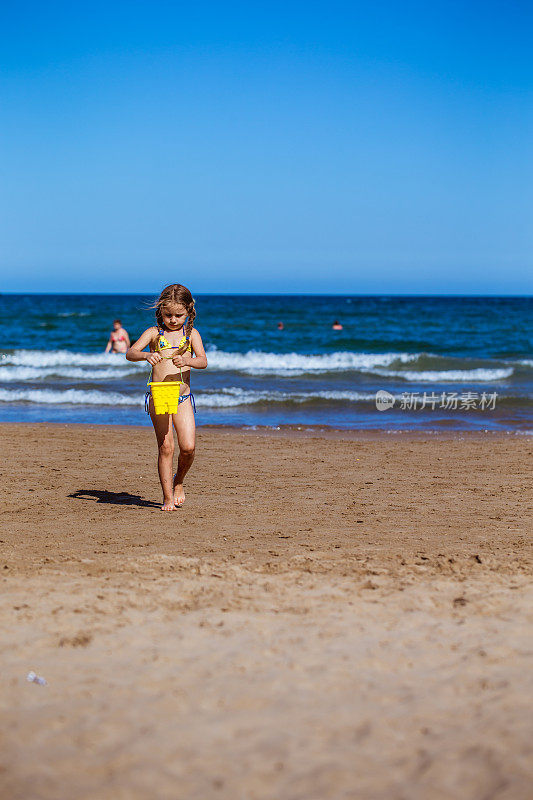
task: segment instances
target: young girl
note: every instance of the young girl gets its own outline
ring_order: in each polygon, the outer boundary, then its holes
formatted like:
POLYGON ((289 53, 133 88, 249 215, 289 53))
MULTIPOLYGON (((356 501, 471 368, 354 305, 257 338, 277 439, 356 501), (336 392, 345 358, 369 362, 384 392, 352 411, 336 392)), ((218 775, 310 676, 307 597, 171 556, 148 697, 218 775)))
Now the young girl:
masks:
POLYGON ((195 450, 195 424, 192 404, 194 400, 190 387, 190 368, 203 369, 207 368, 207 359, 200 334, 193 326, 196 314, 193 297, 187 288, 179 284, 174 284, 165 288, 154 305, 157 325, 147 329, 125 354, 128 361, 147 361, 152 365, 151 388, 148 408, 155 431, 158 447, 158 471, 163 493, 162 510, 169 511, 182 506, 185 500, 183 481, 193 462, 195 450), (178 468, 173 478, 172 469, 174 442, 172 424, 176 431, 179 448, 178 468), (147 346, 150 353, 143 352, 147 346), (173 394, 177 400, 174 405, 173 394))

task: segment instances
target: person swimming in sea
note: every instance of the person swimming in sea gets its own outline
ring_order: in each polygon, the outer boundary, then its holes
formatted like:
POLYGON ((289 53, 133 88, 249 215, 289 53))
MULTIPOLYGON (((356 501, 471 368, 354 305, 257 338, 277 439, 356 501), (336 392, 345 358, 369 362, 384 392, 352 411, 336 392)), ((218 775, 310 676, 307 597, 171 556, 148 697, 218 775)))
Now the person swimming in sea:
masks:
POLYGON ((120 353, 122 354, 126 353, 130 346, 130 339, 127 331, 122 326, 121 319, 115 319, 113 322, 113 330, 111 331, 109 339, 104 352, 120 353))

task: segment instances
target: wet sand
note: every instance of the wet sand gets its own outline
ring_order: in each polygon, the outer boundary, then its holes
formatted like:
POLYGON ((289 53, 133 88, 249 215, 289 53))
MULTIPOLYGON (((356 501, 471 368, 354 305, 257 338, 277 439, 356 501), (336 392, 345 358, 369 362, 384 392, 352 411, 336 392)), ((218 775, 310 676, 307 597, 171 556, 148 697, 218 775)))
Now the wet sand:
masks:
POLYGON ((155 440, 151 429, 48 425, 2 425, 1 616, 2 681, 0 688, 0 797, 12 800, 183 798, 242 800, 375 800, 527 800, 533 777, 532 662, 531 438, 500 435, 321 434, 200 429, 184 509, 163 515, 155 464, 155 440), (47 678, 46 687, 25 681, 30 669, 47 678))

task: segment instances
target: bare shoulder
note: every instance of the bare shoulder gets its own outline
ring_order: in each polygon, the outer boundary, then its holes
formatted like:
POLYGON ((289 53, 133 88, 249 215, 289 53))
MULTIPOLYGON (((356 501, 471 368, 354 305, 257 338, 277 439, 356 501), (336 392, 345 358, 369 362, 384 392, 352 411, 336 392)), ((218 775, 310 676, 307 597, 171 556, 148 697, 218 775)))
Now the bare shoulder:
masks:
POLYGON ((155 343, 158 337, 159 333, 159 328, 156 326, 152 326, 145 332, 149 339, 150 343, 155 343))

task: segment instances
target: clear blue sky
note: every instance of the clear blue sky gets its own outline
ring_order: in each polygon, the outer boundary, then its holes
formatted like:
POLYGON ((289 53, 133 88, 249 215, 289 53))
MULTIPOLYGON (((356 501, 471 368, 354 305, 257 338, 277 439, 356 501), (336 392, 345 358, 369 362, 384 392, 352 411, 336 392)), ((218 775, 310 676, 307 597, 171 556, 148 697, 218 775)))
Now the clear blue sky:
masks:
POLYGON ((196 292, 531 293, 533 288, 532 250, 532 5, 527 2, 334 2, 57 2, 2 4, 1 151, 0 291, 157 291, 163 283, 181 281, 196 292))

